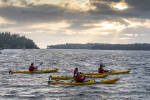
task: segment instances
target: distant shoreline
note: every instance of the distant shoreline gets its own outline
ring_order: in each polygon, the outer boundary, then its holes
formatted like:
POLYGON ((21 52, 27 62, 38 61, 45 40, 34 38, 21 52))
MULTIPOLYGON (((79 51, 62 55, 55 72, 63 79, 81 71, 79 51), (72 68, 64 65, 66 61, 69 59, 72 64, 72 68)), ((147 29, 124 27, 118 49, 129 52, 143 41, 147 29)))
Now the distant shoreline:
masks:
POLYGON ((82 44, 78 44, 66 43, 68 44, 63 44, 53 45, 47 46, 47 49, 82 49, 97 50, 143 50, 147 51, 150 50, 150 44, 146 43, 142 43, 128 44, 111 44, 97 43, 92 43, 82 44))

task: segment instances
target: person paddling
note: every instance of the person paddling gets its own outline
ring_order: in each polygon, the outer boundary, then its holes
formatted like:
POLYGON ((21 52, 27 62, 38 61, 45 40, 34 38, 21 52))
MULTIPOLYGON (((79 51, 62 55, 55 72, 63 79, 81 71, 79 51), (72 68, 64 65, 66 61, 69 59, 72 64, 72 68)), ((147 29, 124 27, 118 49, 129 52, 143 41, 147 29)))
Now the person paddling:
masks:
POLYGON ((100 64, 100 68, 99 66, 98 71, 100 73, 102 73, 109 72, 102 67, 106 67, 105 66, 104 64, 100 64))
POLYGON ((78 70, 77 66, 74 71, 74 78, 76 82, 83 82, 85 79, 86 78, 82 76, 78 70))
POLYGON ((38 69, 38 67, 36 67, 35 68, 34 63, 30 63, 32 64, 29 66, 29 71, 34 71, 38 69))

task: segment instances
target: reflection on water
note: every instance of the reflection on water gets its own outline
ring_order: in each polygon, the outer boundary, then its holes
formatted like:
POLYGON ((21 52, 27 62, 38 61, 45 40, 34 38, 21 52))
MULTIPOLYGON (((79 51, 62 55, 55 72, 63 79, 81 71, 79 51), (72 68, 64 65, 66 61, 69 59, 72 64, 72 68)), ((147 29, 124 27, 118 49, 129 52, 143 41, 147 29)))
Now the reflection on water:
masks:
POLYGON ((150 55, 149 51, 113 51, 101 50, 43 50, 13 50, 7 49, 9 50, 2 50, 0 56, 0 95, 0 99, 11 100, 22 99, 27 100, 31 99, 32 100, 61 100, 59 99, 66 100, 71 99, 75 100, 81 99, 92 100, 149 100, 150 96, 150 59, 150 55), (81 72, 96 72, 98 68, 100 62, 105 63, 107 69, 120 70, 126 70, 131 69, 131 73, 123 75, 112 75, 104 79, 120 77, 120 80, 115 84, 98 84, 94 85, 74 86, 52 85, 48 85, 48 82, 47 82, 49 75, 61 75, 65 76, 68 75, 72 75, 73 69, 77 66, 81 72), (16 74, 10 75, 8 70, 28 70, 28 66, 29 66, 31 62, 35 62, 36 67, 43 61, 43 65, 38 67, 41 69, 49 69, 60 68, 59 72, 55 73, 47 74, 16 74))

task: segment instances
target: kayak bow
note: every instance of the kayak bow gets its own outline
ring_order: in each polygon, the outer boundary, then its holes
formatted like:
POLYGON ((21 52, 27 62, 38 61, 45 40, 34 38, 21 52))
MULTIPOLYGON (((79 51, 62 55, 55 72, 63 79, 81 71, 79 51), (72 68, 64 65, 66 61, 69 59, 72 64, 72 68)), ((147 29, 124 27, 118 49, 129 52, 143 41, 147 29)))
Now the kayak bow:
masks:
POLYGON ((80 83, 82 82, 61 82, 53 81, 49 81, 49 84, 54 85, 62 84, 63 85, 85 85, 98 84, 113 84, 117 82, 119 79, 120 81, 120 78, 116 78, 114 79, 103 80, 99 81, 91 80, 84 82, 80 83))
POLYGON ((47 73, 57 72, 59 69, 55 68, 57 69, 47 70, 43 70, 31 71, 9 71, 10 74, 20 73, 25 74, 34 74, 47 73))

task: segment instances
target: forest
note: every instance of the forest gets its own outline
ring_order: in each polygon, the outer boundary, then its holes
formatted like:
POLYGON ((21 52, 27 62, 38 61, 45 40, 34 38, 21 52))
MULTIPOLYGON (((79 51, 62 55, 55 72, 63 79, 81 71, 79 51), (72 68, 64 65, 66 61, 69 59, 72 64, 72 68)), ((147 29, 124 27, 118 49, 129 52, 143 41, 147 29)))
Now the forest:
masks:
POLYGON ((9 32, 0 32, 0 48, 3 49, 39 49, 39 48, 32 40, 25 37, 26 36, 21 36, 17 34, 12 34, 9 32))

